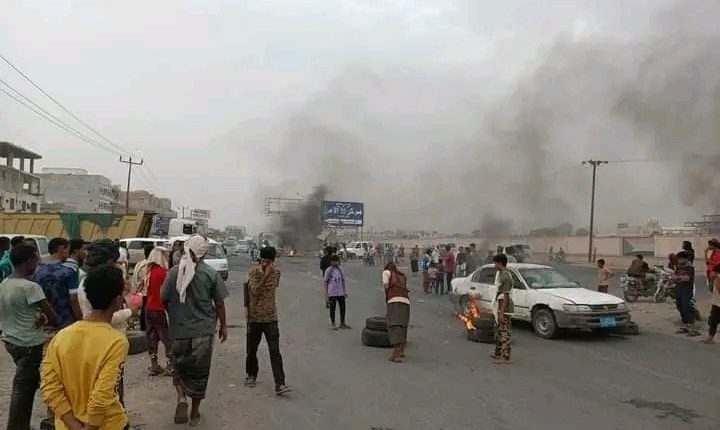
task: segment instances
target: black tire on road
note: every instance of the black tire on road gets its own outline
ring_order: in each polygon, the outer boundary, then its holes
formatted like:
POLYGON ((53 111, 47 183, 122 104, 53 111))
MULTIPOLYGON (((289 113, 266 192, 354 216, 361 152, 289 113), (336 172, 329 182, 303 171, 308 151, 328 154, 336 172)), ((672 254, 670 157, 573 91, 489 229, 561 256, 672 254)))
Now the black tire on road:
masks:
POLYGON ((556 337, 559 331, 553 312, 547 308, 541 308, 534 311, 532 317, 532 323, 535 334, 540 337, 546 339, 552 339, 556 337))
POLYGON ((381 331, 364 328, 362 332, 361 338, 363 345, 371 347, 382 348, 387 348, 391 347, 387 331, 381 331))
POLYGON ((494 327, 495 323, 493 315, 484 315, 473 319, 472 323, 475 328, 481 330, 486 330, 494 333, 494 327))
POLYGON ((494 330, 478 329, 473 330, 467 330, 467 338, 469 341, 483 343, 494 343, 495 339, 494 330))
POLYGON ((127 337, 129 344, 129 355, 132 355, 146 352, 148 349, 148 340, 145 332, 141 331, 127 331, 127 337))
POLYGON ((373 316, 366 319, 366 328, 371 330, 382 331, 386 332, 388 328, 387 325, 387 320, 385 316, 373 316))

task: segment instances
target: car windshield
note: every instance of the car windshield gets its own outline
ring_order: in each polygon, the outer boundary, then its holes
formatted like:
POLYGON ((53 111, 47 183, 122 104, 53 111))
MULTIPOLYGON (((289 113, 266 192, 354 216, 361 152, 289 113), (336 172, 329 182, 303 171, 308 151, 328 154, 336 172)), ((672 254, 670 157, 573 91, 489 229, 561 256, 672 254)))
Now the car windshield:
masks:
POLYGON ((570 280, 563 274, 552 268, 533 268, 531 269, 520 269, 519 271, 529 286, 534 289, 565 288, 578 288, 578 284, 570 280))
POLYGON ((38 251, 40 255, 47 255, 49 251, 48 250, 48 243, 47 239, 43 238, 37 238, 36 240, 38 247, 38 251))
POLYGON ((222 246, 218 244, 208 244, 207 252, 206 253, 204 257, 206 259, 221 259, 226 258, 222 246))

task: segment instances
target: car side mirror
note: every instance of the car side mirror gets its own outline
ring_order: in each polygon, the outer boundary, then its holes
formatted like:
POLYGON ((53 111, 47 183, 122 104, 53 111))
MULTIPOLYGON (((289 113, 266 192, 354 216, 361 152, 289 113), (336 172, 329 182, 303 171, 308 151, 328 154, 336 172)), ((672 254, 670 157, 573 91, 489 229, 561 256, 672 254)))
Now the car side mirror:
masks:
POLYGON ((531 282, 531 288, 536 289, 541 287, 542 286, 541 284, 537 282, 533 282, 532 284, 531 282))

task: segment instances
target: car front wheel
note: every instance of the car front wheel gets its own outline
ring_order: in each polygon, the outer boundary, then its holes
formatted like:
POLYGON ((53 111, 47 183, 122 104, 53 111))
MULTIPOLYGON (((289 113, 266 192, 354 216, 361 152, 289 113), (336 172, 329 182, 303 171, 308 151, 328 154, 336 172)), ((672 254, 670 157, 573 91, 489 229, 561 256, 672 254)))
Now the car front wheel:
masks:
POLYGON ((535 334, 540 337, 546 339, 551 339, 557 336, 558 330, 554 315, 550 309, 544 308, 536 310, 533 314, 532 323, 535 334))

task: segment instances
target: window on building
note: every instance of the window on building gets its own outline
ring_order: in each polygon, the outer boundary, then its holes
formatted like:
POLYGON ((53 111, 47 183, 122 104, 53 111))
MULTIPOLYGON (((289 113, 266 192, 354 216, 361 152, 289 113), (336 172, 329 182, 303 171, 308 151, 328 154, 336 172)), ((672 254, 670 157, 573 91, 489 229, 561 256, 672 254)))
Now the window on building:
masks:
POLYGON ((15 210, 15 199, 11 198, 10 201, 10 210, 15 210))

